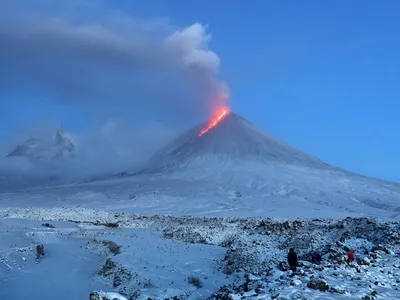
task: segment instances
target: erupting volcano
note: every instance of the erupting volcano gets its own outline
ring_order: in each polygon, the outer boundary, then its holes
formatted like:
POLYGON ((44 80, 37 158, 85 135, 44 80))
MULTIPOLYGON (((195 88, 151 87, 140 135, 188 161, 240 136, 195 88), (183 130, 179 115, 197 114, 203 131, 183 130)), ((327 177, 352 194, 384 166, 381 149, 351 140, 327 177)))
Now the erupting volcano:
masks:
POLYGON ((227 107, 220 107, 222 108, 218 109, 206 127, 202 129, 200 133, 199 132, 199 137, 203 135, 213 128, 219 124, 221 120, 222 120, 230 113, 230 109, 227 107))
POLYGON ((273 163, 322 168, 331 168, 327 164, 318 159, 308 155, 282 142, 258 128, 230 110, 227 106, 222 106, 216 112, 211 120, 199 125, 188 131, 169 143, 166 147, 157 152, 150 161, 147 171, 154 172, 175 171, 182 168, 197 169, 210 164, 220 170, 224 168, 228 164, 234 163, 236 165, 241 162, 246 164, 250 162, 255 163, 260 166, 273 163))

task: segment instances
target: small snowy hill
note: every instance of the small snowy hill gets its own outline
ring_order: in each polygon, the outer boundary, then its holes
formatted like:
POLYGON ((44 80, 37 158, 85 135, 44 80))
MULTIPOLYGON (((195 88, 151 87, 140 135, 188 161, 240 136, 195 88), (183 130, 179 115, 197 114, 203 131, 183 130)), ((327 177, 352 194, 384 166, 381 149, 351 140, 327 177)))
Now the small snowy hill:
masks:
POLYGON ((318 159, 310 156, 280 141, 274 137, 262 131, 235 113, 229 113, 218 125, 205 134, 199 137, 199 133, 207 124, 198 125, 171 142, 151 159, 150 166, 146 171, 151 172, 174 171, 182 167, 216 159, 222 164, 252 162, 267 164, 275 163, 317 168, 332 169, 334 168, 318 159))
POLYGON ((48 134, 48 133, 37 134, 29 138, 24 142, 19 144, 12 149, 6 156, 10 158, 13 157, 23 157, 27 158, 31 160, 52 160, 70 158, 74 158, 76 154, 76 147, 67 134, 63 128, 59 128, 55 133, 48 134))

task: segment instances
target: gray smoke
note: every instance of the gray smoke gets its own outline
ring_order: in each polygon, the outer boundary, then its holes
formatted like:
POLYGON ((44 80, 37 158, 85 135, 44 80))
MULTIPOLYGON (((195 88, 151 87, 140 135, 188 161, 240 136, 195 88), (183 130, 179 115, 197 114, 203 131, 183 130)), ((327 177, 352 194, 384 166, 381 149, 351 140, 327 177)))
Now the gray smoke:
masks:
POLYGON ((147 112, 158 107, 165 112, 181 114, 207 111, 212 107, 214 100, 225 96, 227 89, 218 79, 218 74, 220 62, 218 56, 207 47, 212 36, 206 32, 207 27, 197 23, 183 29, 165 35, 159 28, 143 30, 139 22, 126 22, 123 28, 109 22, 75 23, 64 18, 54 17, 28 17, 20 19, 7 18, 0 23, 0 97, 14 92, 23 86, 25 93, 44 91, 50 100, 86 105, 101 105, 112 111, 124 105, 133 114, 147 112))

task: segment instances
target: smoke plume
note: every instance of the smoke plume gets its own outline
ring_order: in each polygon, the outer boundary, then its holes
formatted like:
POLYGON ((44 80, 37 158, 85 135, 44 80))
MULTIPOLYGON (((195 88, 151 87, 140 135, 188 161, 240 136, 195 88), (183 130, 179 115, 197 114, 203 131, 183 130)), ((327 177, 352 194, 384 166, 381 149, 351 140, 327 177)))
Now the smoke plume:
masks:
POLYGON ((206 118, 217 104, 227 99, 229 93, 226 85, 219 80, 220 59, 209 47, 211 36, 206 25, 195 23, 184 28, 178 28, 165 19, 139 20, 102 6, 101 1, 88 0, 84 1, 57 1, 57 5, 49 1, 3 0, 0 5, 0 110, 3 122, 3 132, 11 132, 11 126, 25 127, 33 120, 49 121, 63 123, 54 116, 53 107, 66 107, 58 113, 71 124, 85 124, 73 138, 78 150, 75 160, 52 160, 20 156, 3 158, 5 154, 34 136, 41 136, 42 146, 56 131, 50 126, 51 130, 41 128, 34 133, 26 132, 10 140, 2 139, 0 165, 0 178, 19 178, 29 174, 32 178, 51 175, 69 174, 73 177, 78 174, 111 172, 130 169, 146 160, 151 153, 161 147, 180 131, 206 118), (31 120, 25 120, 26 115, 30 116, 31 120))
POLYGON ((64 17, 54 16, 33 16, 22 12, 16 17, 4 17, 0 23, 0 96, 15 94, 18 89, 23 87, 25 96, 34 95, 53 101, 77 104, 89 107, 96 105, 97 111, 106 108, 116 116, 123 106, 124 114, 128 110, 133 116, 153 113, 159 115, 157 109, 165 114, 189 115, 206 113, 212 106, 215 100, 221 97, 220 93, 226 93, 226 88, 218 79, 220 61, 218 56, 208 48, 211 36, 207 31, 207 26, 196 23, 182 29, 170 30, 168 25, 147 26, 143 29, 143 23, 126 17, 123 25, 109 19, 87 22, 70 20, 64 17))

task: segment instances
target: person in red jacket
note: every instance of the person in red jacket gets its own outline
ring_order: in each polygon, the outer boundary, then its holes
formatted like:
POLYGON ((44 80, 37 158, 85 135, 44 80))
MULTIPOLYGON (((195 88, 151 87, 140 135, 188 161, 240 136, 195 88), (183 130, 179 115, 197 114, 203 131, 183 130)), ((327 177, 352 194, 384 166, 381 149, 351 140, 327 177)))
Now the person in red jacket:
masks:
POLYGON ((354 261, 355 257, 355 250, 350 250, 347 254, 347 263, 349 264, 354 261))

